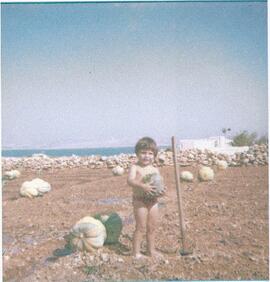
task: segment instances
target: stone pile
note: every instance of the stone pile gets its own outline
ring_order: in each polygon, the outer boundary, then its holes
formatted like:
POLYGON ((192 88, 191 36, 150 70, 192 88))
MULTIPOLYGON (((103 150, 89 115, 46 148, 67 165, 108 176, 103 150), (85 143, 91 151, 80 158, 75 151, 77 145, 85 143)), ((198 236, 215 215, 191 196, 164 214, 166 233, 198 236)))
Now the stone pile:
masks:
POLYGON ((51 158, 45 155, 41 156, 27 157, 20 158, 10 157, 2 157, 2 170, 10 170, 13 168, 20 168, 38 171, 39 170, 57 169, 70 168, 76 168, 83 167, 96 169, 103 168, 113 168, 117 166, 120 166, 124 168, 128 168, 131 164, 137 162, 136 154, 121 154, 119 155, 111 156, 107 157, 103 156, 95 155, 84 157, 80 157, 74 155, 70 157, 63 157, 51 158))
POLYGON ((181 151, 179 155, 178 161, 181 166, 186 166, 190 165, 197 164, 208 166, 216 165, 218 161, 223 160, 227 162, 229 166, 234 167, 232 166, 253 165, 268 165, 268 145, 262 144, 264 145, 256 145, 252 146, 245 152, 238 152, 234 154, 217 153, 210 150, 191 149, 189 150, 181 151))
MULTIPOLYGON (((40 154, 29 157, 20 158, 10 157, 2 157, 2 169, 5 171, 15 169, 26 169, 38 171, 39 170, 57 169, 82 167, 95 169, 106 168, 112 169, 117 166, 120 166, 124 168, 128 168, 137 161, 136 154, 123 154, 111 156, 103 156, 95 155, 84 157, 77 156, 52 158, 45 155, 40 154)), ((200 165, 211 166, 216 165, 218 160, 225 160, 231 167, 235 166, 262 165, 268 165, 268 145, 262 144, 264 145, 255 145, 250 147, 248 151, 231 155, 227 154, 214 152, 209 150, 191 149, 179 152, 177 160, 180 166, 193 166, 200 165)), ((159 166, 173 166, 173 158, 171 150, 163 150, 158 153, 156 164, 159 166)))

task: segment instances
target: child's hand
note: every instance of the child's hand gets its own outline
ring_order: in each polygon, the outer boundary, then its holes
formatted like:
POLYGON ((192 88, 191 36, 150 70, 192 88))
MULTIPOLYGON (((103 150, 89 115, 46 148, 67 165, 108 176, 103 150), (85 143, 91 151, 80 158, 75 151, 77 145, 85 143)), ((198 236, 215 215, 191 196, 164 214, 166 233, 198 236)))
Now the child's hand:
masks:
POLYGON ((142 189, 143 189, 145 193, 152 195, 154 195, 156 191, 156 189, 154 185, 150 184, 144 184, 142 185, 142 189))
POLYGON ((164 186, 164 187, 163 191, 160 191, 157 196, 160 197, 164 196, 165 195, 167 190, 167 186, 164 186))

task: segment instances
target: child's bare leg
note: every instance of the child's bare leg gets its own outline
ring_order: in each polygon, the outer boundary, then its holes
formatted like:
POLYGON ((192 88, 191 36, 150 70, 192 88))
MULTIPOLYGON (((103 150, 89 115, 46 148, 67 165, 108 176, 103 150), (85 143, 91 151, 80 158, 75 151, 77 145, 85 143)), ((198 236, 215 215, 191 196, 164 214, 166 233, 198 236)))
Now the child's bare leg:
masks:
POLYGON ((157 253, 155 249, 155 231, 157 227, 158 223, 158 219, 159 215, 158 210, 158 203, 157 203, 150 207, 149 208, 148 212, 147 227, 147 240, 148 252, 150 256, 159 256, 161 255, 157 253))
POLYGON ((136 201, 134 204, 134 214, 136 222, 136 226, 133 238, 133 255, 138 258, 143 256, 140 252, 141 243, 142 241, 143 233, 145 229, 146 225, 148 211, 147 207, 145 207, 143 203, 139 201, 136 201))

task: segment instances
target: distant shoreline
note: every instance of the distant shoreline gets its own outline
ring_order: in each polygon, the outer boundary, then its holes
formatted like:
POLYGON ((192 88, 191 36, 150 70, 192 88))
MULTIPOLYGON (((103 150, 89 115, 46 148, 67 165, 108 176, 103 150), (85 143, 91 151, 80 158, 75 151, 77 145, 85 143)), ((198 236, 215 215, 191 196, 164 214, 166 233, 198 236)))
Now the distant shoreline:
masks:
MULTIPOLYGON (((62 157, 66 156, 66 157, 74 155, 79 156, 89 156, 93 155, 110 156, 122 154, 133 154, 134 152, 134 146, 128 146, 124 147, 111 147, 89 148, 73 148, 51 149, 2 149, 1 154, 2 157, 30 157, 34 154, 44 154, 50 157, 62 157)), ((159 146, 160 149, 168 148, 170 146, 159 146)))

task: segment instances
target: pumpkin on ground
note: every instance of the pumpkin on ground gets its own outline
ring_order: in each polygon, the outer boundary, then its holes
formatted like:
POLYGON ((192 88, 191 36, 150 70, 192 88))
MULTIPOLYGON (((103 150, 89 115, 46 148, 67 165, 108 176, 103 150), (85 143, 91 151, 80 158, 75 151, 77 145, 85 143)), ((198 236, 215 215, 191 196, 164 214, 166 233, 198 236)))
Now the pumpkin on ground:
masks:
POLYGON ((119 176, 123 175, 125 171, 123 167, 119 166, 117 166, 113 168, 112 171, 113 175, 118 176, 119 176))
POLYGON ((187 171, 182 171, 180 175, 181 180, 189 182, 192 182, 193 180, 193 174, 191 172, 187 171))
POLYGON ((69 238, 69 244, 75 249, 82 251, 94 251, 95 248, 99 248, 102 247, 107 237, 106 232, 105 226, 98 220, 90 216, 86 216, 80 220, 75 224, 71 230, 71 232, 69 238))
POLYGON ((228 163, 224 160, 219 160, 216 162, 216 166, 217 164, 218 169, 222 170, 226 170, 228 166, 228 163))
POLYGON ((20 195, 24 197, 32 198, 38 196, 39 194, 39 193, 36 188, 32 187, 30 181, 25 181, 22 185, 20 189, 20 195))
POLYGON ((107 237, 105 241, 105 244, 113 244, 118 242, 123 226, 123 224, 120 216, 116 213, 112 213, 108 215, 106 215, 96 214, 94 217, 102 222, 106 229, 107 237))
POLYGON ((3 177, 3 180, 12 180, 19 177, 21 175, 20 171, 16 170, 12 170, 4 172, 2 179, 3 177))
POLYGON ((209 167, 204 166, 202 167, 201 167, 199 171, 199 175, 198 176, 201 181, 210 181, 214 179, 214 171, 209 167))
POLYGON ((51 189, 51 185, 47 182, 41 179, 37 178, 36 178, 31 181, 24 181, 20 189, 20 195, 24 197, 27 197, 31 198, 42 195, 45 193, 49 192, 51 189))
POLYGON ((51 189, 51 185, 47 182, 39 178, 36 178, 32 180, 32 184, 38 191, 38 192, 43 194, 49 192, 51 189))

